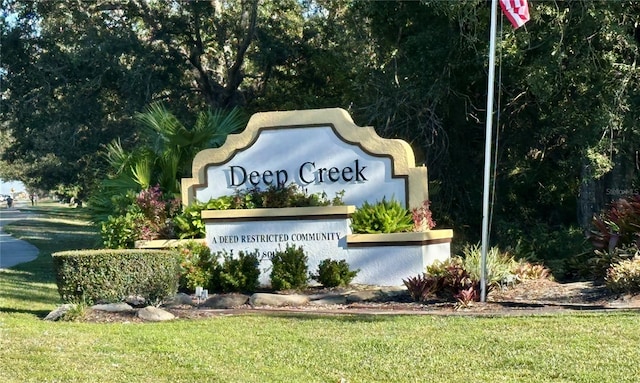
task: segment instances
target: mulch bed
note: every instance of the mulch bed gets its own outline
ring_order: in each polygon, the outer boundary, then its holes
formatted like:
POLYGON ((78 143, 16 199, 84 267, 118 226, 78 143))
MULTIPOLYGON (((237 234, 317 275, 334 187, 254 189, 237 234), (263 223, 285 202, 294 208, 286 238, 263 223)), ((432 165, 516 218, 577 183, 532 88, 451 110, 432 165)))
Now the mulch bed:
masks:
MULTIPOLYGON (((450 302, 435 301, 423 303, 411 302, 408 294, 400 295, 388 300, 368 301, 338 305, 290 307, 253 307, 246 305, 231 309, 214 309, 185 305, 166 308, 180 320, 194 320, 219 316, 238 315, 268 315, 289 316, 312 315, 463 315, 486 316, 529 315, 541 315, 568 312, 585 311, 608 311, 624 309, 631 310, 640 309, 640 296, 611 295, 602 287, 589 282, 568 283, 564 284, 546 280, 531 280, 497 291, 491 291, 487 297, 487 302, 475 302, 466 307, 450 302)), ((88 322, 109 323, 136 323, 144 321, 137 317, 135 311, 114 313, 88 309, 83 320, 88 322)))

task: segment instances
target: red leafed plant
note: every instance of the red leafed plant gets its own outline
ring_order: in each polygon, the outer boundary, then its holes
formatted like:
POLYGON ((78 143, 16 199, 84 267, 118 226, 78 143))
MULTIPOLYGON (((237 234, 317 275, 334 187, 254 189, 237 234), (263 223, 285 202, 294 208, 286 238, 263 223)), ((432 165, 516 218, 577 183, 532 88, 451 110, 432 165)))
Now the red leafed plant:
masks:
POLYGON ((592 227, 587 236, 596 249, 601 250, 611 251, 617 247, 629 245, 640 245, 640 193, 626 198, 621 198, 611 203, 610 207, 598 216, 594 216, 592 223, 592 227))
POLYGON ((414 232, 421 232, 429 230, 435 227, 436 223, 432 217, 432 213, 430 209, 430 201, 425 200, 420 207, 414 208, 412 210, 412 217, 414 224, 414 232))

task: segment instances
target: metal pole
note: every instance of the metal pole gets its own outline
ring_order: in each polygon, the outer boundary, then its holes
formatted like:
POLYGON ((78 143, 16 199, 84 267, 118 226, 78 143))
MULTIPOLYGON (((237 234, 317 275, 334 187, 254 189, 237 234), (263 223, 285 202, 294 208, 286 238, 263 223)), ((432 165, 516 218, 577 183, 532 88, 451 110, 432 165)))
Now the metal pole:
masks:
POLYGON ((486 277, 487 279, 486 261, 488 246, 489 199, 490 187, 491 154, 492 138, 493 110, 494 87, 495 77, 495 59, 497 27, 497 15, 498 5, 497 0, 492 0, 491 5, 491 16, 490 35, 489 58, 488 89, 486 112, 485 154, 484 175, 483 200, 482 236, 481 253, 481 278, 480 282, 481 296, 480 298, 481 302, 486 302, 486 277))

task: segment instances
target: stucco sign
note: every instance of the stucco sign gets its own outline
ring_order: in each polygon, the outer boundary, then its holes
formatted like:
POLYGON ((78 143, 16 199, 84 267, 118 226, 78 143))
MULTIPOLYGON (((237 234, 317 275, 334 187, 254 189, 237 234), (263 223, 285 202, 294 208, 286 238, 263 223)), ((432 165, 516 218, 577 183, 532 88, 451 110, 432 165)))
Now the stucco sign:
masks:
POLYGON ((258 188, 263 190, 270 186, 280 186, 295 183, 310 193, 326 193, 329 200, 342 191, 344 204, 359 206, 366 201, 373 203, 384 198, 394 198, 409 208, 418 206, 427 198, 426 167, 416 167, 411 147, 405 141, 380 138, 372 128, 356 126, 347 112, 341 109, 324 109, 299 111, 259 113, 253 116, 242 133, 229 136, 223 147, 201 151, 193 161, 193 178, 182 179, 183 203, 187 205, 195 200, 205 202, 210 199, 233 194, 237 189, 258 188))

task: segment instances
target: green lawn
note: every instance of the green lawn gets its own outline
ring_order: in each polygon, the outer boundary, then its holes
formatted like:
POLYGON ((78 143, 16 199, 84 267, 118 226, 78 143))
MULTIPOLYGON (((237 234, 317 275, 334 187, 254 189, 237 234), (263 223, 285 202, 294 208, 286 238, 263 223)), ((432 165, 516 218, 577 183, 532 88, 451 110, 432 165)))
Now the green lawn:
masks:
POLYGON ((35 261, 0 273, 0 382, 308 382, 617 382, 636 382, 640 373, 640 333, 637 326, 640 315, 636 312, 509 317, 419 316, 263 316, 259 315, 225 316, 194 321, 179 320, 167 323, 121 323, 107 324, 64 322, 46 322, 40 319, 59 303, 51 269, 51 252, 82 247, 94 247, 97 237, 79 210, 56 206, 37 208, 38 218, 18 222, 8 228, 14 235, 26 238, 42 250, 40 257, 35 261))

